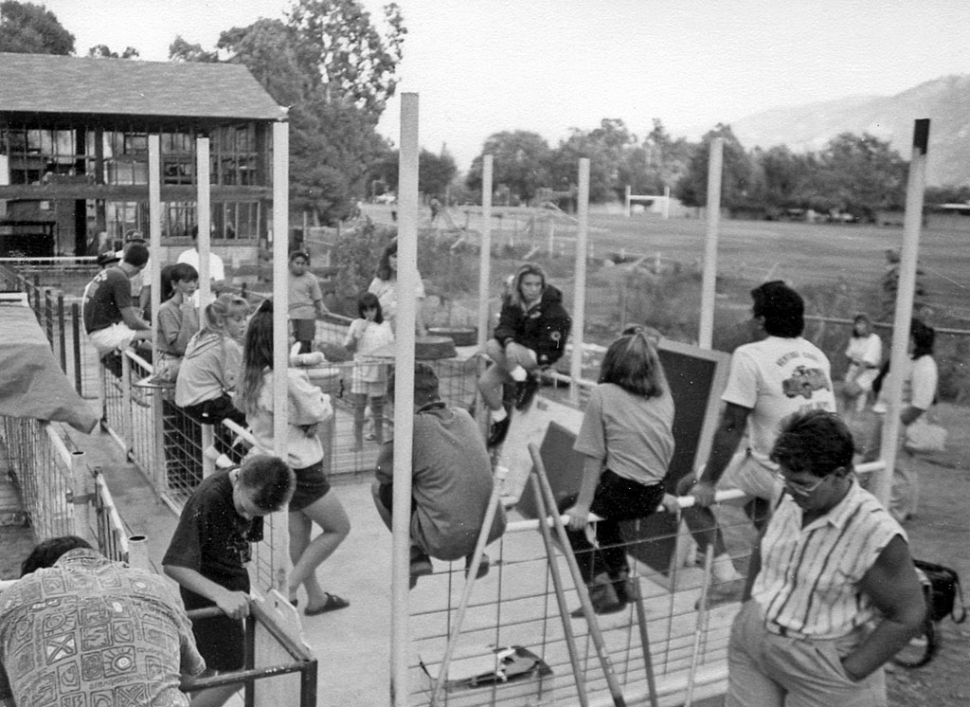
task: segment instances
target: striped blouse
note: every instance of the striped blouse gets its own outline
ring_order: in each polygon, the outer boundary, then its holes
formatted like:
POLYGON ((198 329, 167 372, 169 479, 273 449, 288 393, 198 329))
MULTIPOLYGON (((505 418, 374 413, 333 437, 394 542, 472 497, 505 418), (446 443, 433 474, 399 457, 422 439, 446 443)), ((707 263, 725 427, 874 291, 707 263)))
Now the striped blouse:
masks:
POLYGON ((860 591, 859 583, 891 540, 899 534, 906 541, 905 532, 876 499, 853 479, 848 493, 831 511, 802 528, 802 509, 786 494, 773 515, 761 543, 761 570, 753 585, 752 596, 762 608, 769 630, 808 638, 837 638, 845 635, 871 618, 875 610, 869 598, 860 591))

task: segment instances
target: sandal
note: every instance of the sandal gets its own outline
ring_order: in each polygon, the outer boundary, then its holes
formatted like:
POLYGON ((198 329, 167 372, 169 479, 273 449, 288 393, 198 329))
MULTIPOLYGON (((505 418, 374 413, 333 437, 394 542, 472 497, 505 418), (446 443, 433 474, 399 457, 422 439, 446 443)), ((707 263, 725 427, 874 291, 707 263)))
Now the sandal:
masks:
POLYGON ((314 608, 308 606, 304 611, 305 616, 314 616, 345 608, 350 605, 348 601, 338 596, 328 592, 326 601, 318 607, 314 608))

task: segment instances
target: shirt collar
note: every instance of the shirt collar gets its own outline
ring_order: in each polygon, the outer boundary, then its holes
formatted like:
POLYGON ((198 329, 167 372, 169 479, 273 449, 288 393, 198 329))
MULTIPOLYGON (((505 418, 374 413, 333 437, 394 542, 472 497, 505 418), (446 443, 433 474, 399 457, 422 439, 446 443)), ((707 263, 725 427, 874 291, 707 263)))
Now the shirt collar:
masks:
POLYGON ((108 562, 97 550, 86 548, 76 548, 65 553, 55 562, 54 566, 64 566, 70 564, 102 564, 108 562))

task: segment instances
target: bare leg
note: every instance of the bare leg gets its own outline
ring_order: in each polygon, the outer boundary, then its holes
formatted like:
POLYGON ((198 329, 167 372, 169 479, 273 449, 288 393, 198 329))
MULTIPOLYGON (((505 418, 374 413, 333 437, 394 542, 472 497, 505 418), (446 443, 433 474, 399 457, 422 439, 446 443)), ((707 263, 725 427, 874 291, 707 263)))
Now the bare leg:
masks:
POLYGON ((383 420, 384 400, 383 396, 379 396, 370 398, 370 405, 373 417, 374 427, 374 433, 376 442, 379 446, 383 444, 383 420))
POLYGON ((365 412, 367 400, 365 394, 353 394, 354 414, 354 433, 355 451, 361 451, 363 448, 363 431, 365 420, 365 412))
POLYGON ((297 543, 304 542, 304 548, 295 563, 290 579, 290 595, 294 595, 301 583, 307 591, 307 608, 318 607, 326 601, 326 595, 316 578, 315 573, 316 568, 327 559, 346 537, 350 530, 350 521, 342 505, 334 492, 331 491, 297 514, 289 515, 301 515, 319 525, 324 532, 308 542, 310 529, 309 522, 291 524, 291 553, 293 553, 294 535, 297 543))

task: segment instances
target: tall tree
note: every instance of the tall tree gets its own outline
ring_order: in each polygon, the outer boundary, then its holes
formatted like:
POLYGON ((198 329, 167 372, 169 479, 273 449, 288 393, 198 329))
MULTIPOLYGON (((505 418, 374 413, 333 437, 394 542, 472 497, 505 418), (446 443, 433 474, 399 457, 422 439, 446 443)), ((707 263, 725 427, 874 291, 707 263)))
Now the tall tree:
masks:
POLYGON ((0 3, 0 52, 63 55, 72 55, 75 51, 75 37, 62 26, 54 13, 48 10, 44 6, 18 2, 14 0, 6 0, 0 3))
POLYGON ((843 133, 830 141, 820 154, 820 166, 824 176, 822 195, 838 210, 848 212, 865 220, 874 221, 877 209, 900 208, 904 201, 905 192, 906 164, 889 143, 867 133, 860 136, 849 133, 843 133))
POLYGON ((685 204, 691 206, 702 206, 707 204, 707 185, 711 143, 715 137, 724 137, 722 182, 721 187, 721 206, 728 208, 735 208, 749 204, 752 196, 752 168, 751 161, 728 124, 719 124, 706 134, 690 159, 687 173, 682 177, 676 186, 675 195, 685 204))
POLYGON ((205 51, 199 43, 191 44, 180 35, 177 35, 173 41, 169 46, 169 60, 177 62, 216 62, 219 60, 218 53, 205 51))
MULTIPOLYGON (((519 130, 502 132, 491 135, 483 145, 482 153, 494 155, 493 187, 506 187, 519 201, 528 201, 534 198, 538 188, 549 184, 549 177, 547 168, 550 151, 548 143, 537 133, 519 130)), ((466 181, 468 188, 481 191, 482 186, 482 156, 478 155, 472 162, 466 181)))

